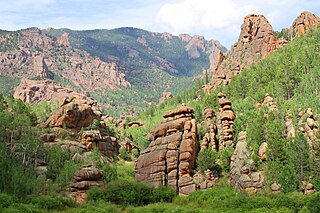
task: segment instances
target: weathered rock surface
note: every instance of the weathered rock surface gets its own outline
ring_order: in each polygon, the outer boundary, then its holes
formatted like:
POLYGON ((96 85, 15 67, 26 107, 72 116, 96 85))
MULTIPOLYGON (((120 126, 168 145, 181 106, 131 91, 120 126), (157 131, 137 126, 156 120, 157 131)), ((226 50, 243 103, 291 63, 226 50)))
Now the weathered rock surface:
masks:
POLYGON ((215 116, 215 112, 210 108, 206 108, 204 111, 204 123, 206 131, 203 141, 201 145, 201 150, 203 149, 207 149, 210 145, 212 150, 217 150, 218 145, 217 142, 216 135, 217 137, 217 128, 213 119, 215 116))
POLYGON ((117 65, 113 63, 108 63, 93 57, 88 52, 75 48, 71 47, 67 34, 65 33, 60 37, 55 40, 47 35, 45 30, 42 31, 37 28, 31 28, 22 30, 17 33, 10 33, 0 36, 0 46, 7 44, 5 50, 0 52, 0 75, 24 78, 32 78, 36 77, 45 78, 51 78, 56 75, 68 80, 78 87, 82 86, 90 92, 107 88, 115 90, 120 86, 129 87, 130 83, 125 80, 125 75, 119 71, 117 65))
POLYGON ((142 151, 135 165, 136 179, 150 184, 154 186, 168 185, 170 187, 177 190, 179 194, 186 195, 196 190, 196 186, 193 182, 193 179, 190 175, 191 171, 194 166, 197 150, 196 127, 196 122, 193 116, 193 109, 185 106, 183 106, 176 109, 166 112, 163 117, 165 118, 161 123, 153 128, 147 137, 151 142, 147 149, 142 151))
MULTIPOLYGON (((225 85, 229 83, 231 79, 231 77, 237 75, 247 67, 261 59, 266 57, 276 50, 286 45, 288 41, 281 38, 280 39, 276 37, 272 28, 265 16, 252 14, 245 17, 241 29, 240 35, 238 40, 226 54, 218 53, 216 55, 215 65, 210 67, 210 70, 213 74, 211 81, 214 86, 225 85)), ((316 15, 309 12, 303 12, 293 23, 288 31, 291 37, 287 39, 291 40, 304 33, 309 29, 315 26, 318 26, 320 22, 320 18, 316 15)))
POLYGON ((94 186, 103 186, 103 175, 104 175, 103 171, 94 167, 91 167, 83 166, 76 172, 75 172, 71 185, 71 191, 72 191, 68 196, 76 200, 77 203, 83 203, 86 198, 85 191, 89 189, 94 186))
POLYGON ((111 157, 119 153, 119 145, 116 137, 112 137, 107 134, 107 132, 100 130, 86 130, 88 131, 84 131, 82 135, 81 142, 88 150, 93 148, 96 147, 100 151, 102 155, 110 156, 111 157))
POLYGON ((201 53, 205 51, 205 40, 203 36, 200 36, 197 35, 193 36, 186 46, 186 50, 190 59, 194 59, 199 58, 201 53))
POLYGON ((72 89, 53 82, 49 80, 32 80, 22 79, 19 85, 14 88, 14 92, 13 97, 21 100, 26 103, 30 104, 44 102, 59 102, 60 105, 62 105, 65 98, 81 100, 89 102, 93 102, 93 105, 96 105, 96 102, 92 99, 88 97, 84 94, 76 92, 72 89))
POLYGON ((50 126, 53 127, 63 127, 79 129, 83 127, 86 127, 92 124, 95 116, 90 103, 78 101, 73 101, 75 102, 70 102, 64 103, 61 107, 56 110, 48 119, 45 124, 46 127, 50 126))
POLYGON ((159 103, 160 104, 164 102, 165 100, 173 98, 173 96, 171 92, 163 92, 163 96, 160 98, 159 103))
POLYGON ((206 170, 204 173, 200 172, 197 172, 193 177, 194 183, 196 184, 196 188, 199 189, 207 189, 212 187, 217 183, 218 179, 218 173, 215 171, 206 170))
POLYGON ((230 183, 236 188, 241 190, 245 190, 249 192, 255 192, 260 189, 263 185, 264 180, 264 176, 263 172, 254 170, 254 162, 252 159, 252 153, 247 146, 246 139, 246 132, 239 132, 239 139, 233 154, 231 158, 230 169, 230 183))
POLYGON ((310 28, 318 26, 320 22, 320 18, 316 15, 312 13, 305 11, 304 11, 295 19, 291 26, 289 30, 292 36, 291 39, 295 38, 293 37, 299 36, 304 33, 307 32, 310 28))
POLYGON ((267 156, 267 152, 268 144, 265 142, 263 142, 260 146, 258 151, 258 155, 261 160, 266 160, 267 156))
POLYGON ((212 83, 216 86, 228 84, 232 76, 239 74, 244 68, 261 59, 267 56, 275 50, 280 47, 274 34, 272 27, 264 16, 260 15, 252 15, 245 16, 244 21, 241 27, 240 35, 238 41, 233 45, 228 53, 224 57, 222 61, 216 68, 213 72, 212 83))
POLYGON ((65 32, 59 37, 58 37, 56 41, 58 45, 62 46, 62 45, 66 47, 72 46, 71 45, 71 44, 69 40, 69 34, 65 32))
POLYGON ((233 146, 234 142, 234 131, 233 127, 235 116, 235 114, 232 108, 230 100, 226 99, 225 95, 221 93, 218 94, 219 100, 219 106, 218 121, 217 125, 219 141, 219 150, 223 150, 226 146, 233 146))
POLYGON ((315 119, 313 112, 311 108, 309 108, 305 111, 300 111, 298 116, 298 120, 299 130, 307 137, 307 141, 309 145, 311 153, 315 150, 318 149, 316 141, 317 139, 316 135, 318 134, 319 130, 319 125, 320 125, 319 121, 315 119))

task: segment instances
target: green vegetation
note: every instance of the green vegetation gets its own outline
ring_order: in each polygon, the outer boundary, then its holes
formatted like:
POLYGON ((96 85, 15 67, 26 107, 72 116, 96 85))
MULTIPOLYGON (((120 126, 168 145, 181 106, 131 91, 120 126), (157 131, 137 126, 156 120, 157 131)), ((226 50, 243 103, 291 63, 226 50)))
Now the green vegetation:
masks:
MULTIPOLYGON (((37 117, 44 120, 46 113, 52 110, 55 106, 41 105, 29 106, 18 100, 0 95, 0 212, 7 212, 118 212, 124 211, 133 212, 312 212, 320 212, 320 135, 316 133, 312 147, 304 134, 298 131, 298 112, 312 107, 315 119, 320 121, 319 112, 320 100, 319 96, 320 58, 319 44, 320 36, 320 27, 296 39, 270 56, 249 67, 232 80, 229 85, 216 89, 206 96, 200 86, 205 82, 199 82, 192 88, 157 106, 153 104, 134 119, 144 123, 145 127, 138 127, 134 129, 125 128, 117 133, 123 137, 129 138, 141 149, 148 147, 148 142, 145 138, 150 129, 161 121, 163 113, 184 103, 195 109, 195 117, 199 125, 197 136, 200 144, 203 136, 201 125, 203 110, 208 106, 218 111, 217 92, 222 91, 232 102, 232 106, 237 116, 234 125, 236 135, 241 131, 247 131, 247 142, 255 155, 263 141, 269 145, 266 162, 254 157, 256 169, 264 171, 266 176, 263 189, 253 196, 235 190, 227 183, 231 155, 234 147, 228 147, 221 152, 212 152, 205 150, 198 153, 197 166, 195 170, 213 169, 219 171, 220 181, 214 188, 203 191, 197 191, 186 197, 177 197, 175 191, 167 188, 154 188, 134 180, 134 163, 114 159, 113 164, 95 149, 86 159, 70 160, 77 150, 67 152, 59 147, 46 148, 40 140, 40 135, 45 131, 36 125, 37 117), (92 188, 87 192, 88 202, 77 206, 74 201, 64 197, 69 183, 75 171, 83 164, 89 164, 103 170, 106 188, 92 188), (294 141, 284 135, 285 118, 288 113, 292 114, 296 134, 294 141), (261 103, 268 92, 274 99, 278 109, 272 110, 267 107, 256 108, 257 102, 261 103), (302 193, 305 182, 314 184, 315 192, 309 196, 302 193), (38 162, 45 161, 47 165, 47 175, 36 174, 38 162), (282 192, 277 194, 271 193, 269 187, 274 182, 281 184, 282 192)), ((126 159, 135 159, 126 152, 121 152, 121 156, 126 159)), ((100 125, 96 123, 88 128, 95 128, 100 125)), ((119 101, 125 100, 124 94, 119 101)), ((110 131, 116 132, 111 125, 110 131)), ((301 120, 306 121, 306 115, 301 120)), ((127 118, 126 125, 131 120, 127 118)))

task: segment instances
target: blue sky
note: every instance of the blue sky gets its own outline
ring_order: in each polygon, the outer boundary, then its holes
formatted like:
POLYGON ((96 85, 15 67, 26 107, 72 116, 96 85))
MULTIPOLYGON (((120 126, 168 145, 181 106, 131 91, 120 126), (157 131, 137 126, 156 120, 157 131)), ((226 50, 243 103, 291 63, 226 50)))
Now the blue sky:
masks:
POLYGON ((275 30, 280 30, 285 27, 289 27, 293 21, 301 12, 306 10, 314 13, 320 15, 320 0, 210 0, 98 0, 0 0, 0 29, 13 30, 21 29, 33 26, 43 29, 48 27, 61 28, 68 28, 77 30, 92 29, 113 29, 113 28, 130 26, 157 32, 168 32, 177 35, 183 33, 202 35, 207 39, 215 39, 219 41, 228 48, 237 40, 242 22, 245 15, 252 13, 265 15, 275 30))

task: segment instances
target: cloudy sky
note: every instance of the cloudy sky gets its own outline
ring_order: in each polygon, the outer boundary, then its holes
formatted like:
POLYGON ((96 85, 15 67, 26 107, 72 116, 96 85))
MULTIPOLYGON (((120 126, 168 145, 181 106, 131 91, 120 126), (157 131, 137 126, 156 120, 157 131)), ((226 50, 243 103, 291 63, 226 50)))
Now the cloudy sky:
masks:
POLYGON ((306 10, 314 13, 320 15, 320 0, 221 0, 182 0, 0 0, 0 29, 13 30, 21 29, 33 26, 41 28, 54 27, 54 28, 87 29, 110 29, 127 26, 140 28, 152 31, 161 32, 169 32, 177 35, 181 33, 185 33, 203 35, 207 39, 217 39, 228 48, 237 40, 242 22, 245 15, 252 13, 265 15, 275 30, 280 30, 285 27, 289 27, 293 21, 301 12, 306 10))

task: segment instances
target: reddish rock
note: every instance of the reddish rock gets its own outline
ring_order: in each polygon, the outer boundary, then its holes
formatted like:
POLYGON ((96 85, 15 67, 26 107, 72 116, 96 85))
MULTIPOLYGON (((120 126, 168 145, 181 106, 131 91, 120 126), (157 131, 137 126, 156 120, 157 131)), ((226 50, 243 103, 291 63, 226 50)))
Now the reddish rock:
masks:
POLYGON ((81 203, 85 201, 86 197, 85 195, 86 191, 87 190, 94 186, 99 187, 103 186, 104 184, 103 179, 103 175, 104 175, 103 171, 94 167, 86 166, 82 166, 79 170, 75 172, 72 182, 70 185, 72 191, 68 196, 75 199, 77 203, 81 203))
POLYGON ((110 89, 115 90, 119 88, 119 86, 130 87, 130 83, 125 80, 125 75, 119 71, 115 63, 108 63, 93 57, 88 52, 75 48, 71 47, 67 34, 63 33, 56 41, 46 34, 46 30, 42 31, 36 28, 30 28, 28 29, 22 30, 17 33, 9 33, 5 35, 0 35, 0 45, 8 40, 11 41, 15 41, 14 47, 1 52, 0 53, 0 75, 23 78, 32 78, 36 77, 47 78, 51 78, 56 75, 57 76, 68 80, 76 86, 86 88, 87 91, 91 92, 103 89, 110 89), (56 47, 60 45, 64 45, 64 48, 56 47), (36 48, 42 51, 35 51, 36 48), (59 45, 54 45, 56 43, 59 45))
POLYGON ((252 154, 249 147, 247 147, 246 138, 246 132, 239 132, 238 142, 235 149, 230 161, 230 183, 236 188, 254 193, 258 190, 263 186, 264 179, 264 175, 262 171, 255 171, 254 166, 254 162, 251 158, 252 154))
POLYGON ((61 46, 62 45, 66 47, 72 46, 71 45, 69 39, 68 33, 64 32, 59 38, 58 36, 56 43, 57 41, 57 44, 61 46))
POLYGON ((167 185, 176 190, 181 194, 188 194, 195 190, 195 186, 190 175, 195 163, 195 159, 197 151, 196 126, 196 122, 193 118, 193 109, 185 106, 164 113, 165 120, 151 130, 148 139, 151 141, 147 149, 142 151, 135 164, 136 180, 143 181, 153 186, 167 185))
POLYGON ((258 156, 259 156, 261 160, 266 160, 267 149, 268 145, 266 142, 263 142, 260 146, 258 152, 258 156))
POLYGON ((160 98, 159 103, 160 104, 164 102, 165 100, 173 98, 173 96, 171 92, 163 92, 163 96, 160 98))
POLYGON ((320 18, 316 15, 312 13, 305 11, 304 11, 295 19, 290 28, 289 31, 291 33, 292 37, 291 39, 292 39, 297 36, 299 36, 304 33, 308 31, 311 28, 316 27, 318 26, 320 22, 320 18))
MULTIPOLYGON (((97 102, 83 94, 74 91, 71 88, 62 86, 49 80, 39 80, 41 81, 22 79, 19 85, 14 88, 14 92, 13 97, 21 100, 26 103, 33 104, 33 103, 50 102, 59 102, 60 105, 63 105, 66 101, 71 102, 72 100, 76 100, 89 103, 91 106, 96 106, 97 102)), ((98 107, 94 109, 99 109, 98 107)))
POLYGON ((94 114, 92 109, 91 106, 85 103, 77 102, 71 102, 62 106, 58 109, 50 116, 46 122, 45 126, 57 127, 61 127, 74 128, 79 129, 83 127, 86 127, 92 124, 94 118, 94 114))
MULTIPOLYGON (((101 154, 106 156, 113 157, 113 156, 118 154, 119 152, 119 145, 117 139, 117 138, 109 136, 107 131, 102 131, 105 129, 100 129, 102 130, 90 130, 84 131, 81 137, 81 143, 89 150, 93 149, 95 146, 101 153, 101 154)), ((132 148, 132 147, 127 151, 131 152, 132 148)))

